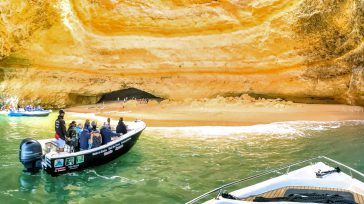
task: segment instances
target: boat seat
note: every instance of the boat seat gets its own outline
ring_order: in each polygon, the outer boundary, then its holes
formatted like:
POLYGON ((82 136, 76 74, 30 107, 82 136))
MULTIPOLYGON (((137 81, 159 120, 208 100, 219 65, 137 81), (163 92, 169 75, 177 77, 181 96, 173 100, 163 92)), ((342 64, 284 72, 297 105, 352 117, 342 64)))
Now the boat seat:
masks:
POLYGON ((298 186, 288 186, 286 187, 280 188, 270 191, 261 194, 248 197, 243 199, 244 201, 248 201, 252 202, 256 197, 264 197, 269 198, 282 197, 295 192, 295 191, 292 190, 297 190, 301 192, 300 190, 305 190, 307 194, 308 190, 325 191, 334 191, 339 193, 343 193, 345 192, 350 193, 353 197, 356 203, 363 204, 364 204, 364 196, 357 193, 341 189, 335 188, 326 188, 318 187, 298 186))
POLYGON ((47 142, 44 144, 45 149, 44 147, 44 153, 48 153, 54 151, 52 152, 56 152, 57 150, 57 145, 56 140, 51 140, 53 141, 47 142))
POLYGON ((324 194, 335 195, 335 194, 343 197, 347 200, 353 201, 354 203, 354 196, 351 192, 343 191, 327 190, 311 189, 307 188, 305 189, 293 188, 295 189, 292 188, 288 189, 287 189, 284 195, 285 197, 291 194, 314 194, 312 193, 320 194, 324 194))
POLYGON ((65 145, 64 151, 68 153, 72 153, 75 152, 74 149, 74 147, 66 144, 65 145))

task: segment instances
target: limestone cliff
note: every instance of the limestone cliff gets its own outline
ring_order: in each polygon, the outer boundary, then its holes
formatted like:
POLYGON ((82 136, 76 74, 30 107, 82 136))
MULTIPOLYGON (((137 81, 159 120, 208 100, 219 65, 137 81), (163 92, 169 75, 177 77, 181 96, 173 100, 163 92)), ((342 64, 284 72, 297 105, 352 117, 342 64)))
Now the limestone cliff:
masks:
POLYGON ((333 102, 364 105, 364 0, 132 0, 52 0, 48 1, 34 0, 2 0, 0 6, 0 91, 18 96, 27 102, 32 101, 55 107, 61 107, 78 103, 95 103, 105 93, 131 87, 140 89, 160 97, 176 100, 187 98, 198 98, 222 96, 237 96, 246 93, 269 97, 279 97, 294 101, 315 102, 333 102))

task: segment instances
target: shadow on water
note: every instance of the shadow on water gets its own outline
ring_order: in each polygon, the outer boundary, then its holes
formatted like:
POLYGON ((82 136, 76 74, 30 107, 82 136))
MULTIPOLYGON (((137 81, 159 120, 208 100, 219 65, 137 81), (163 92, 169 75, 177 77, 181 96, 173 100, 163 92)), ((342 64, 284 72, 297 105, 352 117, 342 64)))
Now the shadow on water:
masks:
POLYGON ((81 200, 96 194, 100 194, 100 188, 103 192, 109 185, 110 189, 117 187, 118 188, 127 188, 138 182, 122 175, 127 174, 127 172, 137 168, 139 164, 143 159, 142 155, 137 151, 132 150, 122 157, 114 160, 109 163, 99 166, 80 171, 65 174, 55 177, 50 176, 46 172, 41 171, 35 174, 32 174, 24 172, 19 172, 18 187, 18 193, 14 192, 13 194, 21 200, 26 198, 30 201, 46 203, 53 202, 57 203, 69 200, 81 200), (39 196, 31 196, 36 193, 39 196))

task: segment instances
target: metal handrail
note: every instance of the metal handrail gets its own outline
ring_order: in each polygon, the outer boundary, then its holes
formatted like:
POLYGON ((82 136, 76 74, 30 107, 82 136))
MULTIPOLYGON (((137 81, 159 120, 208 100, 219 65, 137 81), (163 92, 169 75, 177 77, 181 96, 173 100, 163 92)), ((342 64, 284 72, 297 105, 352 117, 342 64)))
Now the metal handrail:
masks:
MULTIPOLYGON (((312 158, 305 160, 304 160, 282 167, 277 168, 272 170, 270 170, 251 176, 235 181, 225 184, 221 186, 203 194, 185 203, 186 204, 192 204, 214 193, 219 192, 216 198, 218 198, 221 194, 224 188, 232 186, 239 183, 263 176, 279 171, 285 169, 289 169, 293 166, 296 166, 300 164, 319 159, 325 159, 348 169, 352 172, 356 173, 364 178, 364 174, 346 165, 332 159, 325 156, 319 156, 317 157, 312 158)), ((288 170, 286 174, 289 172, 288 170)))
POLYGON ((320 156, 320 157, 330 161, 344 167, 348 169, 352 172, 354 172, 364 178, 364 174, 346 165, 342 163, 332 159, 325 156, 320 156))

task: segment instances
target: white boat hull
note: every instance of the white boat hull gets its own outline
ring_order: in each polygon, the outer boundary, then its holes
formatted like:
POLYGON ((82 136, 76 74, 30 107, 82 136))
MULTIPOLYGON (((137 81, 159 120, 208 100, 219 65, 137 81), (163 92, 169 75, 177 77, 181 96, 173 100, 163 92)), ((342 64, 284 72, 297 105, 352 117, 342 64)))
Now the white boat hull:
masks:
MULTIPOLYGON (((364 203, 364 178, 364 174, 331 159, 320 155, 320 157, 297 163, 292 165, 255 176, 250 177, 237 181, 225 185, 207 193, 187 203, 190 204, 195 203, 213 193, 219 192, 218 196, 204 203, 207 204, 227 204, 250 203, 254 202, 253 200, 257 197, 265 197, 261 195, 267 195, 271 192, 277 192, 270 195, 280 195, 272 197, 281 199, 283 190, 292 189, 298 189, 302 190, 309 189, 320 191, 326 190, 337 192, 348 192, 355 196, 355 201, 358 203, 364 203), (269 175, 271 173, 283 170, 288 168, 287 173, 247 187, 236 190, 228 193, 228 196, 222 194, 223 189, 251 179, 269 175), (328 162, 336 164, 341 168, 345 168, 349 174, 354 174, 359 176, 363 180, 359 180, 341 171, 329 173, 321 177, 316 176, 316 172, 332 171, 334 168, 322 162, 318 162, 290 172, 288 174, 288 170, 292 167, 315 159, 326 159, 328 162)), ((270 204, 294 203, 298 202, 276 201, 274 198, 269 201, 270 204)))

